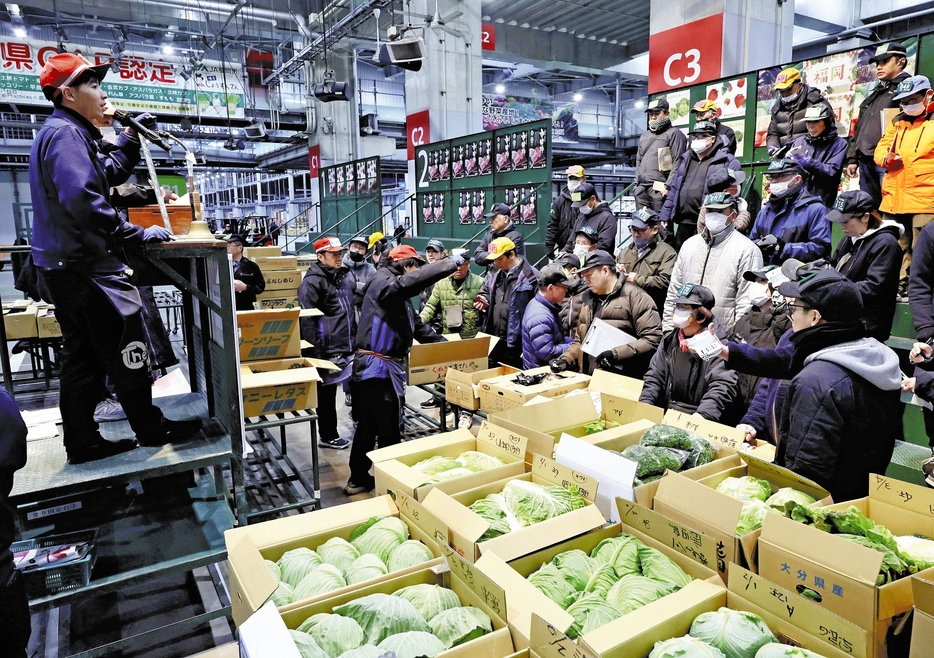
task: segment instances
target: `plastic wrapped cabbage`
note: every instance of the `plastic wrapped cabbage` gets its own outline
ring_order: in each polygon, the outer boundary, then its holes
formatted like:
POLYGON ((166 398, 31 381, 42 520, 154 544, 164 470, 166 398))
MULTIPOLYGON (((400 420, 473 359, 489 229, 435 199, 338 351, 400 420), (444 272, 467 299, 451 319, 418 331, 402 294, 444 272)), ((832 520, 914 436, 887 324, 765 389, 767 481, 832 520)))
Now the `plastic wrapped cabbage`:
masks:
POLYGON ((742 509, 736 531, 736 536, 741 537, 761 528, 766 515, 774 509, 769 505, 757 499, 754 499, 743 502, 742 509))
POLYGON ((907 561, 914 563, 918 570, 920 571, 934 566, 934 541, 927 538, 915 536, 899 536, 895 538, 898 549, 902 557, 907 561))
POLYGON ((755 655, 755 658, 824 658, 824 656, 805 649, 777 643, 771 643, 761 647, 755 655))
POLYGON ((316 552, 325 562, 338 568, 343 572, 360 556, 359 551, 349 542, 339 537, 333 537, 323 544, 317 547, 316 552))
POLYGON ((755 478, 751 476, 745 476, 741 477, 729 477, 720 482, 715 489, 719 492, 738 500, 744 502, 755 499, 765 502, 771 495, 771 486, 769 482, 755 478))
POLYGON ((473 640, 493 631, 491 618, 482 611, 474 607, 457 607, 443 611, 429 621, 432 633, 442 641, 447 649, 473 640))
POLYGON ((383 656, 383 652, 377 646, 366 644, 346 652, 340 655, 338 658, 380 658, 383 656))
POLYGON ((296 630, 289 629, 289 634, 300 654, 301 658, 331 658, 321 649, 310 635, 296 630))
POLYGON ((673 561, 659 551, 640 543, 637 549, 642 576, 664 583, 670 583, 675 589, 679 589, 691 582, 692 578, 687 574, 673 561))
POLYGON ((321 613, 308 618, 298 627, 299 631, 309 634, 323 651, 331 658, 336 658, 346 652, 360 647, 363 643, 363 631, 353 619, 334 614, 321 613))
POLYGON ((264 559, 264 563, 271 574, 278 582, 282 580, 281 574, 281 570, 277 563, 264 559))
POLYGON ((591 557, 613 568, 618 578, 631 574, 641 574, 639 555, 639 547, 644 545, 641 541, 630 535, 622 534, 619 536, 601 541, 591 552, 591 557))
POLYGON ((301 581, 307 575, 324 563, 320 556, 309 548, 301 547, 286 552, 280 557, 277 563, 281 571, 281 581, 286 583, 294 589, 301 581))
POLYGON ((435 475, 442 472, 461 467, 461 464, 456 460, 452 458, 440 456, 432 456, 413 465, 412 468, 426 475, 435 475))
POLYGON ((805 493, 789 487, 785 487, 780 489, 769 497, 765 502, 771 506, 784 507, 787 502, 793 501, 801 505, 808 506, 815 502, 813 497, 805 493))
POLYGON ((398 546, 392 553, 388 562, 387 567, 390 572, 405 569, 435 559, 431 551, 426 545, 419 541, 413 540, 407 540, 398 546))
POLYGON ((434 584, 419 584, 406 587, 396 591, 393 595, 404 599, 412 604, 426 622, 448 609, 460 607, 461 603, 458 597, 453 591, 434 584))
POLYGON ((563 573, 552 563, 547 563, 528 576, 527 580, 534 586, 563 609, 567 608, 577 591, 571 583, 566 580, 563 573))
POLYGON ((369 580, 380 577, 387 574, 388 570, 386 566, 378 556, 371 554, 364 554, 352 562, 345 572, 346 581, 348 585, 354 585, 369 580))
POLYGON ((331 564, 323 563, 318 568, 307 575, 301 581, 293 590, 292 600, 295 602, 318 597, 324 594, 346 587, 347 583, 339 569, 331 564))
POLYGON ((466 451, 458 456, 457 460, 462 467, 474 472, 479 472, 505 465, 504 462, 493 456, 477 451, 466 451))
POLYGON ((640 478, 653 475, 661 475, 667 470, 680 471, 690 456, 690 452, 671 448, 654 446, 632 445, 625 448, 620 454, 624 457, 637 463, 636 476, 640 478))
POLYGON ((667 640, 656 643, 648 658, 725 658, 721 651, 696 638, 687 635, 682 637, 667 640))
POLYGON ((351 541, 354 547, 362 554, 370 553, 378 556, 384 564, 388 563, 390 557, 394 549, 409 538, 409 530, 405 523, 395 517, 386 517, 378 521, 366 530, 362 535, 351 541))
POLYGON ((292 603, 293 592, 292 588, 286 583, 280 582, 275 590, 270 597, 276 607, 282 607, 292 603))
POLYGON ((390 651, 394 652, 396 658, 433 658, 446 650, 443 642, 431 633, 426 631, 410 631, 396 634, 388 637, 377 645, 384 654, 390 651))
POLYGON ((332 612, 354 619, 364 631, 366 643, 378 645, 386 638, 392 635, 414 631, 430 632, 430 627, 411 603, 400 597, 378 593, 359 598, 334 608, 332 612))
POLYGON ((720 608, 717 612, 709 612, 699 615, 693 622, 689 632, 690 635, 720 650, 726 658, 755 658, 757 652, 763 645, 778 642, 762 618, 753 613, 720 608))
POLYGON ((568 630, 567 635, 573 639, 598 628, 622 616, 619 610, 604 600, 600 595, 592 593, 584 593, 565 610, 574 618, 574 622, 568 630))
POLYGON ((623 615, 669 594, 677 588, 669 583, 662 583, 652 579, 637 575, 628 575, 621 578, 609 591, 606 596, 606 601, 612 605, 623 615))

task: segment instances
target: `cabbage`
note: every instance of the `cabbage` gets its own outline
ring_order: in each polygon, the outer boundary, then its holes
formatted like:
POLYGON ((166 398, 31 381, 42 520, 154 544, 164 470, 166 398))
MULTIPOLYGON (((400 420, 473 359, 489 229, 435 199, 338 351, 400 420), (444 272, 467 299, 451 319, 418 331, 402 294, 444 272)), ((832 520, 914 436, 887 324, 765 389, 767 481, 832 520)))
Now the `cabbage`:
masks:
POLYGON ((352 562, 345 572, 347 585, 353 585, 388 574, 388 569, 378 556, 371 554, 364 554, 352 562))
POLYGON ((805 493, 789 487, 785 487, 780 489, 766 500, 766 504, 773 506, 784 507, 785 503, 789 501, 794 501, 801 505, 807 506, 816 502, 816 499, 805 493))
POLYGON ((460 455, 457 459, 461 466, 473 472, 479 472, 505 465, 503 461, 493 456, 476 451, 467 451, 460 455))
POLYGON ((743 504, 736 531, 736 536, 741 537, 761 528, 765 517, 769 512, 774 511, 769 505, 757 499, 746 501, 743 504))
POLYGON ((338 658, 382 658, 383 652, 374 645, 366 644, 354 649, 346 652, 340 655, 338 658))
POLYGON ((480 516, 490 524, 489 529, 477 540, 480 542, 500 536, 522 527, 510 510, 503 495, 498 493, 494 493, 471 504, 469 508, 480 516))
POLYGON ((934 540, 916 536, 897 536, 895 539, 898 549, 903 559, 910 563, 913 562, 920 571, 934 566, 934 540))
POLYGON ((599 562, 590 557, 582 550, 576 549, 558 554, 552 559, 552 563, 559 571, 564 579, 578 591, 584 591, 589 580, 591 573, 601 566, 599 562))
POLYGON ((576 591, 573 585, 568 582, 561 571, 553 563, 548 563, 528 576, 527 580, 534 586, 563 609, 568 607, 576 591))
POLYGON ((679 589, 691 582, 692 578, 687 574, 672 560, 657 550, 640 543, 638 547, 638 554, 642 576, 667 584, 673 585, 675 589, 679 589))
POLYGON ((308 618, 299 626, 298 630, 309 634, 323 651, 331 658, 335 658, 348 651, 360 647, 363 643, 363 631, 353 619, 334 614, 321 613, 308 618))
POLYGON ((390 651, 394 652, 396 658, 432 658, 445 651, 444 643, 428 631, 411 631, 396 634, 388 637, 378 644, 378 648, 385 654, 390 651))
POLYGON ((544 486, 523 480, 511 480, 505 486, 502 493, 509 508, 524 527, 550 519, 585 506, 585 501, 575 488, 571 491, 559 486, 544 486))
POLYGON ((423 618, 427 622, 442 612, 449 609, 459 607, 461 603, 458 597, 452 590, 430 584, 419 584, 403 588, 393 593, 393 595, 404 599, 413 605, 423 618))
POLYGON ((371 527, 382 519, 379 517, 371 517, 371 518, 357 526, 351 534, 348 539, 349 542, 353 543, 357 538, 361 536, 371 527))
POLYGON ((421 461, 412 466, 413 469, 427 475, 433 475, 456 468, 461 467, 461 463, 454 459, 448 457, 438 456, 434 456, 421 461))
POLYGON ((278 582, 282 580, 281 574, 281 570, 277 563, 264 559, 264 563, 271 574, 275 577, 278 582))
POLYGON ((566 633, 572 639, 596 629, 620 617, 622 613, 613 606, 605 601, 600 595, 593 593, 584 593, 573 603, 566 610, 575 620, 566 633))
POLYGON ((471 475, 475 472, 461 467, 457 467, 437 474, 422 483, 422 485, 428 485, 435 484, 459 478, 467 475, 471 475))
POLYGON ((677 589, 674 585, 659 582, 643 576, 633 575, 627 575, 620 579, 606 594, 606 601, 613 606, 622 614, 626 614, 638 608, 648 604, 668 594, 677 589))
POLYGON ((412 540, 407 540, 398 546, 392 553, 388 562, 387 567, 390 572, 404 569, 415 566, 434 559, 434 555, 428 547, 420 541, 412 540))
POLYGON ((293 589, 286 583, 280 582, 277 588, 270 597, 276 607, 282 607, 291 603, 293 596, 293 589))
POLYGON ((601 541, 591 552, 591 557, 613 568, 618 578, 631 574, 640 574, 639 546, 644 546, 641 541, 630 535, 620 534, 619 536, 601 541))
POLYGON ((823 656, 805 649, 777 643, 771 643, 761 647, 755 655, 755 658, 824 658, 823 656))
POLYGON ((686 634, 685 636, 655 643, 657 644, 647 658, 724 658, 724 654, 718 649, 686 634))
POLYGON ((373 524, 368 530, 356 539, 351 541, 354 547, 362 554, 368 553, 376 555, 386 564, 393 550, 409 538, 409 530, 405 523, 395 517, 386 517, 373 524))
POLYGON ((689 634, 721 650, 726 658, 755 658, 757 652, 763 645, 777 641, 762 618, 753 613, 735 611, 722 607, 716 612, 708 612, 700 615, 693 621, 689 634))
POLYGON ((430 627, 411 603, 400 597, 377 593, 356 599, 333 609, 333 613, 353 618, 364 630, 366 643, 379 645, 382 640, 392 635, 413 631, 430 632, 430 627))
POLYGON ((292 598, 295 602, 317 597, 330 592, 346 587, 347 583, 339 569, 331 564, 324 563, 315 570, 307 575, 294 589, 292 598))
POLYGON ((728 477, 718 484, 715 489, 719 492, 743 502, 755 499, 765 502, 771 496, 771 486, 768 481, 758 479, 751 476, 744 476, 742 477, 728 477))
POLYGON ((492 622, 488 615, 474 607, 457 607, 441 612, 429 621, 432 633, 442 641, 447 649, 471 641, 493 631, 492 622))
POLYGON ((289 634, 297 648, 301 658, 331 658, 317 644, 311 636, 303 632, 289 629, 289 634))
POLYGON ((357 549, 347 541, 339 537, 333 537, 323 544, 317 547, 316 551, 321 558, 327 563, 335 566, 343 572, 345 572, 352 562, 357 559, 360 555, 357 549))
POLYGON ((286 552, 280 557, 277 563, 281 571, 281 581, 286 583, 294 589, 300 582, 307 575, 323 564, 323 560, 315 552, 308 548, 301 547, 286 552))

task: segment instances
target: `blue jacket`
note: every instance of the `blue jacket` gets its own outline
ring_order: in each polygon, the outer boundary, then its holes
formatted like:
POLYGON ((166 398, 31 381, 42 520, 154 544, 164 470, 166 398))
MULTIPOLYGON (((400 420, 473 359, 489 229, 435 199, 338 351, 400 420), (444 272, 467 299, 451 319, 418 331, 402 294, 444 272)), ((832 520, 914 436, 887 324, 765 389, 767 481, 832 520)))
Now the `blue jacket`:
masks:
POLYGON ((758 388, 741 422, 750 425, 756 429, 758 439, 775 443, 773 428, 778 419, 778 413, 783 403, 788 381, 791 357, 793 350, 791 339, 793 331, 789 328, 780 338, 775 348, 759 348, 746 344, 730 344, 730 356, 726 366, 743 373, 762 377, 758 388))
POLYGON ((522 347, 523 369, 529 369, 547 365, 550 361, 561 355, 573 340, 564 334, 559 317, 560 306, 552 303, 545 299, 539 291, 529 303, 525 310, 525 315, 522 321, 522 347))
POLYGON ((831 126, 826 137, 813 138, 808 135, 797 138, 793 143, 793 156, 807 172, 808 178, 805 182, 808 192, 820 198, 825 207, 832 208, 838 193, 844 161, 848 146, 847 141, 837 135, 835 126, 831 126))
POLYGON ((797 194, 792 193, 788 196, 780 199, 772 198, 763 205, 756 218, 750 237, 753 242, 767 235, 773 235, 786 243, 779 255, 765 259, 765 264, 780 264, 791 257, 806 263, 830 256, 831 234, 830 222, 826 218, 828 211, 819 198, 807 191, 803 184, 799 184, 797 194))
POLYGON ((42 126, 31 148, 29 174, 33 213, 33 259, 38 267, 46 269, 75 269, 88 272, 116 272, 126 268, 120 247, 125 240, 140 241, 143 229, 122 221, 110 201, 110 188, 126 181, 140 158, 140 142, 132 140, 123 132, 118 138, 116 147, 105 155, 99 149, 100 132, 83 117, 66 109, 56 108, 42 126))
MULTIPOLYGON (((506 336, 506 345, 511 348, 523 346, 521 337, 523 316, 537 289, 537 280, 538 272, 527 260, 523 259, 517 281, 514 286, 508 300, 508 322, 506 336)), ((495 288, 500 270, 493 266, 488 271, 479 295, 490 301, 490 306, 484 320, 483 332, 493 335, 499 335, 493 326, 493 304, 495 297, 495 288)))

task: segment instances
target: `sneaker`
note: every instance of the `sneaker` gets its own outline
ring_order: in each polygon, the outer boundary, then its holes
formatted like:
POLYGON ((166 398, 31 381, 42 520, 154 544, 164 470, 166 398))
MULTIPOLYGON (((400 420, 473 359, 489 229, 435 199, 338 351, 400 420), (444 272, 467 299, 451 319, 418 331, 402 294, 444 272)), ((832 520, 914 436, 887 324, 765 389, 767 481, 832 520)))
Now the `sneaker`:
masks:
POLYGON ((344 401, 344 405, 347 407, 352 407, 352 397, 350 393, 346 393, 345 396, 344 401))
POLYGON ((137 439, 123 439, 115 441, 110 441, 98 436, 88 444, 67 450, 67 463, 73 465, 81 464, 114 456, 138 448, 137 439))
POLYGON ((430 409, 439 408, 440 404, 437 398, 432 397, 420 403, 420 409, 430 409))
POLYGON ((350 440, 338 437, 332 440, 327 440, 319 437, 318 446, 324 448, 328 448, 338 450, 342 450, 347 449, 350 445, 350 440))
POLYGON ((473 414, 469 411, 461 411, 459 415, 459 428, 469 429, 472 425, 473 421, 473 414))
POLYGON ((136 437, 140 445, 150 447, 160 447, 168 443, 185 441, 201 430, 202 424, 201 419, 184 420, 182 421, 171 420, 163 417, 158 428, 154 433, 136 437))
POLYGON ((934 450, 932 450, 932 456, 922 461, 921 464, 922 472, 925 477, 925 481, 929 486, 934 487, 934 450))
POLYGON ((909 298, 907 294, 908 293, 901 294, 903 293, 899 293, 896 297, 896 302, 905 304, 909 303, 909 298))
POLYGON ((119 421, 127 418, 121 404, 116 400, 109 397, 97 404, 93 417, 94 421, 99 423, 119 421))
POLYGON ((371 491, 375 488, 375 482, 371 480, 365 483, 359 484, 349 480, 346 486, 342 488, 343 493, 350 496, 371 491))

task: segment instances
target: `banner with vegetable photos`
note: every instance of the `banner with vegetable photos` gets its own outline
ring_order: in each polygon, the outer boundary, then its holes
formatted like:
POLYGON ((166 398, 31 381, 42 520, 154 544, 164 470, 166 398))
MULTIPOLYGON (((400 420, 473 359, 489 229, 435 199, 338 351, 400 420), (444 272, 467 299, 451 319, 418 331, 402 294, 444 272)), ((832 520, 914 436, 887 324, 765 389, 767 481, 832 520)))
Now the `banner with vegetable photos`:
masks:
POLYGON ((577 102, 561 103, 548 98, 536 98, 497 94, 483 94, 483 125, 485 130, 492 131, 543 119, 552 119, 552 137, 553 141, 575 143, 579 141, 578 122, 579 106, 577 102))

